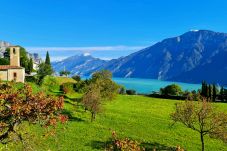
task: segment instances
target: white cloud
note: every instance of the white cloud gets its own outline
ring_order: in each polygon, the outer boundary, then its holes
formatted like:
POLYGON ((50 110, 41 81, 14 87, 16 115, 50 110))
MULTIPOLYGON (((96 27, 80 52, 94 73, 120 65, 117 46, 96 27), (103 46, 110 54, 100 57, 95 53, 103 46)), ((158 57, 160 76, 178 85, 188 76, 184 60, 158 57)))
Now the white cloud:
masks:
POLYGON ((43 51, 73 51, 87 52, 98 51, 120 51, 135 50, 139 50, 144 48, 147 46, 127 46, 122 45, 118 46, 102 46, 86 47, 26 47, 27 50, 32 52, 43 51))

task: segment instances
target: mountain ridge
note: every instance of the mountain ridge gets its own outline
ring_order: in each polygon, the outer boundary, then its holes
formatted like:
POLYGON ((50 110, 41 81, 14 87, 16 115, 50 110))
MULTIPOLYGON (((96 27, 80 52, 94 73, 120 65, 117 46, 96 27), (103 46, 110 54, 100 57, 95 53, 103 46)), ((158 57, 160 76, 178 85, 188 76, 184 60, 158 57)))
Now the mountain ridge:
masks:
POLYGON ((90 75, 93 72, 97 70, 106 69, 111 71, 115 77, 145 78, 176 81, 194 83, 200 83, 203 79, 211 83, 218 83, 227 84, 227 80, 225 77, 227 74, 227 61, 225 61, 227 57, 227 34, 219 32, 214 32, 210 30, 195 30, 193 31, 189 31, 181 35, 165 39, 151 46, 131 54, 125 57, 120 57, 119 59, 115 59, 105 62, 101 65, 86 72, 86 75, 90 75))

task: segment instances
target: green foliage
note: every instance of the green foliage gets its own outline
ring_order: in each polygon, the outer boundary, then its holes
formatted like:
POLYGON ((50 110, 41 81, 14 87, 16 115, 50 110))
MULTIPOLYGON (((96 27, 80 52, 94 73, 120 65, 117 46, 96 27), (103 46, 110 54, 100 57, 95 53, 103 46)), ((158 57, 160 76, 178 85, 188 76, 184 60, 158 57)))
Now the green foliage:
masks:
POLYGON ((81 81, 81 77, 78 75, 73 75, 72 78, 76 81, 78 82, 81 81))
POLYGON ((101 96, 100 87, 96 84, 91 84, 90 86, 89 84, 88 90, 84 95, 82 99, 82 104, 84 105, 85 109, 90 111, 91 113, 91 121, 95 120, 96 116, 96 114, 100 112, 101 110, 101 98, 102 100, 101 96))
MULTIPOLYGON (((74 149, 78 150, 95 151, 93 150, 101 151, 105 150, 106 144, 109 144, 110 133, 114 130, 118 133, 119 139, 130 138, 130 140, 137 140, 146 150, 151 151, 155 148, 158 151, 164 150, 169 151, 176 151, 175 147, 179 145, 188 151, 198 151, 200 148, 200 141, 198 133, 192 130, 187 128, 182 124, 177 124, 170 128, 172 121, 169 115, 174 111, 175 103, 180 103, 181 101, 152 98, 141 96, 118 95, 114 101, 102 103, 103 114, 98 114, 95 122, 89 122, 91 116, 90 112, 84 112, 84 107, 79 103, 75 103, 69 100, 65 101, 64 113, 69 115, 69 120, 63 128, 59 125, 55 134, 54 137, 44 137, 39 135, 44 133, 45 129, 35 125, 27 125, 27 132, 33 136, 31 140, 35 142, 33 146, 33 150, 42 150, 46 151, 49 150, 53 151, 57 150, 66 151, 74 149)), ((221 141, 207 137, 205 137, 206 141, 206 149, 209 151, 227 150, 227 146, 221 141)), ((215 105, 220 110, 226 112, 227 104, 225 103, 216 103, 215 105)), ((19 145, 12 146, 8 146, 7 150, 14 151, 20 150, 19 145)), ((78 93, 75 93, 75 98, 79 98, 78 93)), ((71 94, 67 95, 74 99, 74 95, 71 94)))
MULTIPOLYGON (((20 65, 25 68, 25 72, 28 73, 29 73, 33 70, 31 70, 31 66, 28 64, 30 64, 30 60, 27 55, 26 49, 20 46, 19 45, 20 49, 20 65)), ((8 48, 7 47, 6 52, 4 55, 5 59, 10 60, 10 48, 8 48)))
POLYGON ((136 91, 131 89, 127 90, 126 89, 126 94, 129 95, 136 95, 136 91))
POLYGON ((70 71, 60 71, 60 76, 65 76, 63 75, 68 76, 70 73, 70 71))
POLYGON ((15 83, 10 82, 8 83, 0 83, 0 112, 1 110, 0 119, 0 142, 6 144, 12 141, 19 140, 23 143, 23 138, 22 134, 18 132, 18 126, 25 122, 32 124, 36 124, 42 126, 42 127, 47 126, 55 126, 59 120, 65 122, 67 118, 65 116, 61 115, 59 111, 63 108, 63 103, 64 101, 62 97, 58 98, 47 96, 41 92, 34 94, 31 86, 25 85, 21 88, 15 87, 15 83), (13 134, 15 137, 12 138, 13 134))
POLYGON ((94 81, 98 79, 106 80, 107 79, 112 79, 112 73, 110 71, 106 70, 100 70, 102 71, 98 71, 92 74, 92 80, 94 80, 94 81))
POLYGON ((162 95, 169 95, 172 96, 170 95, 177 96, 178 96, 182 94, 182 90, 180 86, 176 84, 171 84, 173 85, 169 85, 164 88, 161 88, 160 91, 162 95))
POLYGON ((0 58, 0 65, 9 65, 10 63, 9 59, 4 58, 0 58))
POLYGON ((117 93, 118 93, 119 87, 113 80, 112 82, 112 73, 110 71, 106 70, 102 70, 102 71, 95 72, 92 76, 91 81, 92 84, 96 84, 99 88, 100 89, 101 97, 104 100, 113 100, 117 93))
POLYGON ((47 51, 46 55, 45 64, 50 65, 51 65, 50 60, 49 52, 47 51))
POLYGON ((119 86, 119 94, 125 94, 126 92, 126 91, 124 86, 119 86))
POLYGON ((40 85, 45 76, 50 75, 53 73, 52 67, 50 65, 43 63, 42 62, 39 66, 39 68, 37 72, 37 76, 39 80, 38 81, 38 82, 40 85))
POLYGON ((25 76, 25 81, 28 82, 37 83, 38 80, 36 76, 25 76))
POLYGON ((210 137, 220 139, 224 141, 225 142, 227 142, 227 114, 220 112, 216 109, 215 110, 214 106, 205 99, 201 101, 196 102, 190 101, 185 101, 184 103, 180 103, 176 104, 176 111, 172 114, 171 115, 172 119, 176 122, 179 122, 183 124, 187 127, 199 133, 200 135, 201 142, 202 148, 201 146, 202 151, 204 151, 205 145, 204 141, 204 137, 205 135, 209 135, 210 137))
POLYGON ((60 83, 59 82, 55 77, 51 76, 47 76, 43 79, 42 84, 42 88, 43 88, 48 91, 53 92, 61 90, 60 89, 60 83))
POLYGON ((83 81, 83 80, 80 81, 74 84, 74 90, 77 92, 81 93, 85 93, 89 84, 90 84, 90 81, 86 80, 83 81))
POLYGON ((28 72, 30 74, 33 70, 33 59, 31 57, 28 64, 27 74, 28 72))
POLYGON ((64 94, 70 93, 74 92, 74 83, 70 82, 66 82, 68 83, 64 83, 60 86, 60 90, 64 92, 64 94))

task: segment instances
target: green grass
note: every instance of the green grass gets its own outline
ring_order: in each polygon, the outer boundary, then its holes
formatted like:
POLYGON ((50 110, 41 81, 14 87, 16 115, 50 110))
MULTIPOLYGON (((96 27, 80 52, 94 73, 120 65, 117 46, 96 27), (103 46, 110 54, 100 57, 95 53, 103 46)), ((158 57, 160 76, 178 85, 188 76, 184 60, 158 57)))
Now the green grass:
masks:
MULTIPOLYGON (((179 145, 189 151, 195 151, 200 150, 200 145, 199 134, 187 128, 180 124, 177 124, 171 127, 172 122, 169 116, 170 113, 174 111, 174 104, 178 101, 159 99, 151 98, 140 96, 125 96, 119 95, 114 101, 105 103, 104 106, 103 113, 99 114, 95 122, 91 123, 90 120, 90 116, 89 112, 85 112, 83 108, 80 106, 71 105, 75 102, 70 102, 66 103, 64 112, 70 116, 70 120, 64 127, 60 126, 57 128, 56 137, 51 137, 43 138, 42 133, 43 129, 37 126, 35 127, 29 127, 34 135, 32 139, 35 143, 33 144, 34 150, 69 150, 104 150, 106 142, 110 139, 112 130, 115 130, 120 138, 128 137, 141 143, 150 149, 156 146, 157 150, 170 150, 170 148, 179 145)), ((206 137, 205 140, 205 149, 208 151, 216 151, 227 150, 227 146, 220 141, 206 137)), ((69 100, 80 97, 80 94, 70 94, 67 99, 69 100)), ((227 108, 227 104, 215 104, 222 109, 227 108)))

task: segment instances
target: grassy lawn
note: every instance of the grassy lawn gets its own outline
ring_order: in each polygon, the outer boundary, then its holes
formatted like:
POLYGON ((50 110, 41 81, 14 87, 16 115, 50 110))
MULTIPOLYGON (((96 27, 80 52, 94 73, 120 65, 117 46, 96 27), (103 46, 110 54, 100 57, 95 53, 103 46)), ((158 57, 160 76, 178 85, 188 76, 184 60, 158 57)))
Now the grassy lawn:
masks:
MULTIPOLYGON (((77 94, 69 95, 65 105, 65 111, 63 111, 69 115, 70 120, 64 127, 60 126, 57 129, 56 137, 46 137, 41 136, 43 129, 36 127, 29 127, 32 133, 40 135, 37 137, 32 138, 34 150, 46 150, 50 149, 51 151, 60 150, 105 150, 106 142, 111 138, 111 133, 114 129, 121 138, 127 137, 138 141, 148 149, 150 149, 156 146, 157 150, 168 150, 179 145, 189 151, 195 151, 200 150, 200 145, 199 134, 191 130, 186 128, 182 124, 177 124, 172 127, 170 126, 172 123, 168 115, 174 110, 174 105, 177 101, 157 99, 140 96, 125 96, 119 95, 114 101, 105 103, 104 106, 103 113, 97 116, 96 122, 90 123, 90 116, 89 112, 85 112, 81 105, 75 106, 73 101, 70 101, 72 97, 81 97, 77 94)), ((206 137, 205 142, 205 149, 208 151, 227 150, 227 146, 220 141, 206 137)), ((227 104, 221 104, 216 104, 222 109, 226 108, 227 104)))

